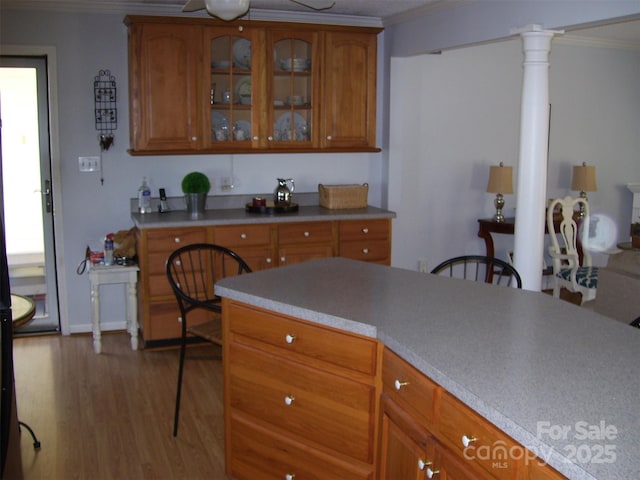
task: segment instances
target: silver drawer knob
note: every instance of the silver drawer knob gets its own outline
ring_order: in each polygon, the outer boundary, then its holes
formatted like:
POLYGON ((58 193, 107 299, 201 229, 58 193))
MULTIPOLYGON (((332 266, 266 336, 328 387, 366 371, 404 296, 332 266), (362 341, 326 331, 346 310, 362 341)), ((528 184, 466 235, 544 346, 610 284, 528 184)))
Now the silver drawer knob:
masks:
POLYGON ((362 229, 362 233, 367 234, 369 233, 369 229, 365 227, 365 228, 362 229))
POLYGON ((429 466, 426 470, 426 477, 430 479, 435 478, 433 477, 437 475, 441 472, 438 470, 432 470, 429 466))
POLYGON ((470 444, 475 442, 477 439, 473 436, 462 435, 461 441, 463 445, 465 448, 469 447, 470 444))
POLYGON ((285 337, 285 339, 286 343, 291 344, 295 342, 296 336, 291 334, 287 334, 285 337))
POLYGON ((240 236, 241 239, 245 239, 247 238, 247 234, 246 233, 242 233, 240 236))
POLYGON ((179 243, 181 242, 181 238, 179 237, 175 237, 174 240, 175 243, 179 243))
POLYGON ((310 236, 310 232, 307 231, 306 230, 303 234, 304 237, 308 237, 310 236))
POLYGON ((409 382, 403 382, 397 379, 396 379, 394 383, 394 385, 395 389, 399 391, 403 386, 409 385, 409 382))
POLYGON ((293 403, 295 399, 296 398, 292 395, 286 395, 284 401, 287 406, 291 406, 293 403))
POLYGON ((362 253, 367 254, 369 253, 369 249, 368 248, 364 248, 363 250, 362 248, 362 253))

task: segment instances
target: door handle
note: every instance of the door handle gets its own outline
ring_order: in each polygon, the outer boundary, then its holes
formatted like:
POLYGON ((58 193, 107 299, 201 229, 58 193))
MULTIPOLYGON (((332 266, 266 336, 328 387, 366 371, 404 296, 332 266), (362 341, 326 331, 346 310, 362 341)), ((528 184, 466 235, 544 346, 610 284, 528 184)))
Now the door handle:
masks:
POLYGON ((52 198, 51 191, 50 180, 45 180, 44 183, 44 190, 40 192, 45 198, 45 208, 47 213, 51 213, 52 211, 52 198))

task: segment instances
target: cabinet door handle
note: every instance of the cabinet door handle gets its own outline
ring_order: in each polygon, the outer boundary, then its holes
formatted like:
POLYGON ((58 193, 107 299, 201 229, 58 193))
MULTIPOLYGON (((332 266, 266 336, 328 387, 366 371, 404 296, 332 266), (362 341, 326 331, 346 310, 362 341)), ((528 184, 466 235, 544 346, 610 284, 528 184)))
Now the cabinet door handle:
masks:
POLYGON ((295 397, 292 395, 287 395, 286 397, 285 395, 284 401, 287 406, 291 406, 295 400, 295 397))
POLYGON ((397 379, 396 379, 394 383, 394 385, 395 389, 399 391, 403 386, 409 385, 409 382, 403 382, 397 379))
POLYGON ((269 136, 266 138, 270 141, 273 141, 274 137, 273 136, 269 136))
POLYGON ((258 141, 259 140, 259 136, 255 135, 257 136, 253 136, 252 138, 254 141, 258 141))
POLYGON ((424 471, 426 467, 431 465, 431 462, 420 459, 418 461, 418 466, 419 470, 424 471))
POLYGON ((281 263, 282 262, 286 262, 286 257, 282 256, 280 258, 281 263))
POLYGON ((362 229, 362 233, 367 234, 369 233, 369 229, 365 227, 365 228, 362 229))
POLYGON ((266 258, 266 263, 270 264, 271 262, 272 264, 272 259, 270 258, 266 258))
POLYGON ((367 254, 369 253, 369 249, 367 248, 363 248, 362 251, 363 254, 367 254))
POLYGON ((328 140, 332 140, 332 136, 330 135, 325 138, 328 140))
POLYGON ((177 266, 181 266, 182 264, 180 260, 177 260, 173 263, 177 266))
POLYGON ((181 242, 181 238, 179 237, 175 237, 174 240, 175 243, 179 243, 181 242))
POLYGON ((477 438, 473 436, 471 436, 463 435, 461 439, 462 444, 465 448, 469 447, 470 444, 476 442, 477 438))
POLYGON ((294 474, 289 473, 285 474, 285 480, 294 480, 295 476, 295 474, 294 474))
POLYGON ((245 239, 247 238, 247 234, 245 233, 241 233, 240 237, 241 239, 245 239))
POLYGON ((196 140, 197 142, 197 138, 196 136, 192 136, 191 139, 191 140, 195 142, 196 140))
POLYGON ((303 234, 304 237, 308 237, 310 236, 310 232, 307 231, 306 230, 303 234))
POLYGON ((285 337, 285 339, 286 343, 291 344, 295 342, 296 336, 292 334, 287 334, 285 337))
POLYGON ((439 475, 440 471, 438 470, 433 470, 429 467, 427 467, 426 472, 426 477, 430 479, 434 478, 434 476, 439 475))

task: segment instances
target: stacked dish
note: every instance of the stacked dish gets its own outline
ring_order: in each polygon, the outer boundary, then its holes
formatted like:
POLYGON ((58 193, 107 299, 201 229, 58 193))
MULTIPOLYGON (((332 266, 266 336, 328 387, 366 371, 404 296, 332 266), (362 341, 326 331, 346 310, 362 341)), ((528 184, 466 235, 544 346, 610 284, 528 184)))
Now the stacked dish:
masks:
POLYGON ((295 58, 287 58, 289 59, 284 59, 280 61, 280 66, 283 70, 290 71, 306 71, 310 69, 311 63, 311 59, 295 58))

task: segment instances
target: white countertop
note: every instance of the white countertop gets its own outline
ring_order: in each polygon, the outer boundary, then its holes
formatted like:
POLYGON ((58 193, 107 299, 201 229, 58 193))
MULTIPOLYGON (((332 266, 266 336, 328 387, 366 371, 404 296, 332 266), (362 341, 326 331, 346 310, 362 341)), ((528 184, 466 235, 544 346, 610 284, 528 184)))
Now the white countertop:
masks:
POLYGON ((191 218, 189 213, 185 210, 177 210, 164 213, 152 213, 146 214, 132 213, 132 218, 135 226, 141 229, 154 228, 165 228, 205 226, 264 223, 276 223, 311 221, 351 220, 365 218, 369 219, 384 218, 395 218, 395 213, 375 207, 368 207, 360 209, 344 209, 336 210, 328 209, 317 206, 300 206, 297 212, 271 214, 249 213, 244 208, 228 209, 215 209, 207 210, 197 218, 191 218))
POLYGON ((376 338, 477 412, 571 479, 640 479, 640 375, 638 371, 640 356, 640 330, 544 294, 440 277, 412 271, 332 257, 225 279, 218 284, 218 293, 229 298, 303 319, 376 338), (603 424, 609 430, 609 438, 582 438, 585 430, 596 432, 603 424), (564 428, 567 435, 553 435, 549 428, 564 428))

